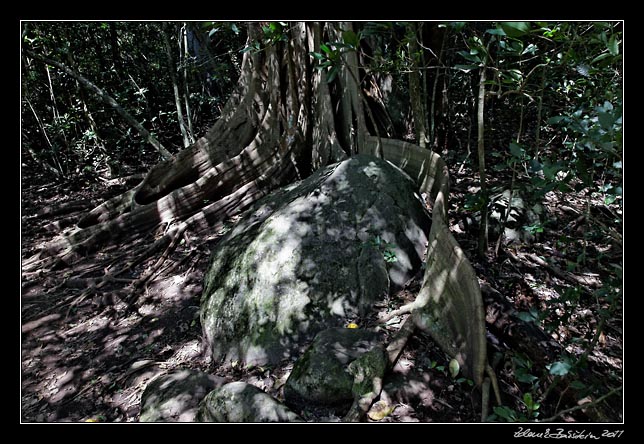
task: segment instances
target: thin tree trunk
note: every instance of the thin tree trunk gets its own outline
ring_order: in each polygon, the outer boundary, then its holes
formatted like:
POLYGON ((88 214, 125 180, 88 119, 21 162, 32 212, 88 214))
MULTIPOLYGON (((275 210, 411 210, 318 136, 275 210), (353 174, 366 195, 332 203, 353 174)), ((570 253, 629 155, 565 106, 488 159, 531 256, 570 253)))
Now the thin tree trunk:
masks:
POLYGON ((480 68, 480 75, 478 97, 478 110, 477 114, 478 126, 478 161, 481 193, 483 201, 481 208, 481 217, 478 248, 479 256, 484 257, 487 251, 488 245, 488 195, 486 181, 485 152, 484 131, 484 117, 485 95, 486 69, 485 65, 480 68))
POLYGON ((177 118, 183 141, 184 148, 189 146, 190 142, 184 120, 177 80, 175 70, 174 60, 172 54, 172 49, 169 36, 169 31, 167 23, 163 21, 162 26, 162 31, 168 65, 168 71, 170 75, 173 87, 173 90, 177 112, 177 118))
POLYGON ((183 78, 184 94, 185 107, 188 127, 188 135, 191 143, 194 143, 194 131, 192 121, 190 103, 190 96, 187 72, 187 62, 189 55, 187 39, 187 25, 185 21, 180 31, 182 38, 180 42, 180 54, 182 54, 182 58, 181 62, 183 78))
POLYGON ((139 132, 139 134, 159 152, 163 158, 167 160, 173 157, 171 153, 148 131, 131 115, 124 109, 110 96, 102 89, 84 77, 80 74, 59 62, 40 55, 27 49, 22 50, 31 57, 41 62, 54 66, 77 80, 87 89, 88 89, 98 96, 103 102, 110 106, 130 125, 139 132))
POLYGON ((47 143, 52 154, 52 158, 56 164, 56 168, 53 167, 46 162, 42 161, 38 155, 29 147, 29 151, 33 159, 38 163, 42 165, 47 169, 53 172, 58 176, 65 177, 65 173, 63 168, 59 160, 55 150, 52 143, 42 122, 30 101, 26 96, 25 100, 30 108, 47 143))
POLYGON ((541 83, 540 88, 540 92, 538 100, 537 113, 537 122, 535 132, 535 160, 538 160, 539 155, 540 151, 540 135, 542 112, 543 96, 545 88, 545 76, 547 64, 542 69, 541 83))
MULTIPOLYGON (((441 74, 441 69, 444 52, 445 48, 445 43, 449 35, 444 35, 441 43, 441 47, 438 58, 436 68, 432 91, 430 113, 429 117, 430 121, 430 135, 431 145, 433 148, 437 148, 438 144, 436 133, 435 120, 435 109, 436 95, 438 83, 439 78, 441 74)), ((469 152, 469 137, 468 139, 468 154, 469 152)), ((449 31, 445 31, 446 33, 449 31)))
POLYGON ((426 146, 426 135, 425 116, 422 103, 420 83, 421 81, 418 63, 419 57, 419 48, 417 40, 418 37, 415 23, 410 23, 410 29, 412 34, 409 43, 410 56, 412 60, 412 67, 409 74, 410 92, 410 103, 411 101, 416 141, 418 145, 425 149, 426 146))

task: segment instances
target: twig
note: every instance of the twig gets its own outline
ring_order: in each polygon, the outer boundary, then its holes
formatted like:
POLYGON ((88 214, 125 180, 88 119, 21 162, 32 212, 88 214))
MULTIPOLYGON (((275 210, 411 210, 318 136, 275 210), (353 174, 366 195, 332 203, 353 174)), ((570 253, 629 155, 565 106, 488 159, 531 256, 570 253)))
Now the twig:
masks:
POLYGON ((593 401, 579 405, 563 410, 548 418, 537 421, 535 422, 552 422, 556 419, 563 415, 579 410, 587 408, 598 404, 602 402, 609 397, 621 391, 623 387, 619 387, 613 389, 608 393, 593 401))

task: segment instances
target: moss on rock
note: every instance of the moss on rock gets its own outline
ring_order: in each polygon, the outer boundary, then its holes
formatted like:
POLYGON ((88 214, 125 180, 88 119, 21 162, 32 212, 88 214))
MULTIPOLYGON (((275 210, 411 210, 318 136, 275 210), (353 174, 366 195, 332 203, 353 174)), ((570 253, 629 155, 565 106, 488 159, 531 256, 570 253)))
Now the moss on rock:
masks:
POLYGON ((403 285, 417 270, 422 260, 430 219, 415 193, 413 182, 399 170, 388 163, 373 157, 361 155, 320 170, 301 182, 279 190, 258 202, 215 247, 205 279, 201 305, 201 321, 205 339, 215 362, 242 361, 249 364, 277 363, 283 359, 298 356, 315 334, 326 328, 343 325, 357 317, 367 315, 376 301, 392 290, 403 285), (386 264, 382 249, 368 244, 377 237, 392 245, 397 261, 386 264))

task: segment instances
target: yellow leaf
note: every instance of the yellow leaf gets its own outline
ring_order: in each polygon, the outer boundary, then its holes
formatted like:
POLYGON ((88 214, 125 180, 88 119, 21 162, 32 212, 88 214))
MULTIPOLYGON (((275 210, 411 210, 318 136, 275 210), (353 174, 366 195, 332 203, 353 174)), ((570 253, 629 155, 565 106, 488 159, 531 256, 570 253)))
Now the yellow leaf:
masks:
POLYGON ((367 415, 371 420, 377 421, 381 420, 393 412, 396 407, 388 405, 386 401, 380 400, 373 404, 367 415))
POLYGON ((359 328, 357 324, 352 322, 353 323, 350 323, 345 327, 351 329, 355 329, 359 328))
POLYGON ((88 418, 90 419, 86 419, 84 422, 94 423, 95 422, 99 422, 99 420, 95 418, 88 418))
POLYGON ((457 360, 456 359, 452 359, 449 363, 449 369, 450 375, 454 378, 458 375, 460 370, 460 366, 457 360))

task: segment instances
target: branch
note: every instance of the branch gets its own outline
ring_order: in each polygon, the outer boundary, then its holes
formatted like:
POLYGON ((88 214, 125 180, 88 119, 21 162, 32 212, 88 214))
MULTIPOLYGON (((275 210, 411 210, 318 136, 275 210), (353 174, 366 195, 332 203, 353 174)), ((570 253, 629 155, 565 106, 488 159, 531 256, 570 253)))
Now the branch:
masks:
POLYGON ((63 64, 59 62, 33 52, 23 47, 23 51, 32 58, 48 65, 54 66, 77 80, 79 83, 99 97, 103 102, 110 106, 128 123, 135 129, 160 153, 163 158, 167 160, 173 157, 171 153, 148 131, 131 115, 124 109, 110 96, 102 89, 75 71, 63 64))
POLYGON ((568 409, 563 410, 550 417, 536 422, 552 422, 559 417, 565 414, 571 413, 575 411, 593 406, 598 404, 602 402, 609 397, 621 391, 623 389, 620 387, 613 389, 608 393, 593 401, 572 407, 568 409))

